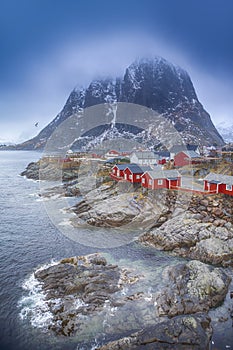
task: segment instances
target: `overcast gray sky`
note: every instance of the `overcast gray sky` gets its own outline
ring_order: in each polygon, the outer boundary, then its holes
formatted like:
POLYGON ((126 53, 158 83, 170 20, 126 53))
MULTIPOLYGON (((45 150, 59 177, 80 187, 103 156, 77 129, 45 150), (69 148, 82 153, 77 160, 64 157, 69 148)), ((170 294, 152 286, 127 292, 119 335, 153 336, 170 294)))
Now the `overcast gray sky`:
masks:
POLYGON ((0 64, 0 141, 21 141, 33 136, 55 117, 62 108, 74 86, 86 86, 93 78, 107 75, 118 76, 123 74, 126 67, 139 56, 159 55, 184 68, 189 72, 200 101, 216 123, 231 123, 233 106, 233 36, 233 3, 229 0, 222 2, 215 0, 195 1, 175 0, 146 0, 142 1, 122 0, 115 2, 100 0, 87 1, 81 0, 59 0, 55 1, 37 0, 2 0, 1 4, 0 21, 0 43, 1 47, 0 64), (39 122, 38 128, 34 127, 36 122, 39 122))

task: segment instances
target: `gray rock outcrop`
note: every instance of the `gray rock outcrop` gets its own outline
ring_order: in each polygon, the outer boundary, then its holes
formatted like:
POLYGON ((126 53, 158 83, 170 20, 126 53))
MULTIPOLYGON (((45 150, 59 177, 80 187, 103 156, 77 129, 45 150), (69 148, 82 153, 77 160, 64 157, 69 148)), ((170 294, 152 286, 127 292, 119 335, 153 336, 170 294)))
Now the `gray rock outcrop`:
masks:
POLYGON ((171 317, 178 315, 198 313, 199 312, 208 312, 211 307, 216 307, 221 303, 222 303, 228 291, 228 287, 232 279, 220 268, 214 268, 194 260, 185 264, 181 264, 174 267, 169 267, 165 270, 164 275, 167 285, 162 291, 157 294, 156 298, 157 310, 160 316, 167 315, 171 317))
POLYGON ((167 220, 153 229, 143 234, 139 237, 139 241, 144 244, 153 246, 160 250, 170 251, 173 254, 198 260, 216 265, 229 266, 233 266, 233 229, 232 206, 232 197, 226 198, 220 195, 209 197, 201 195, 192 198, 187 209, 182 209, 182 203, 178 204, 176 211, 172 212, 167 218, 167 220))
POLYGON ((198 314, 200 315, 179 316, 172 318, 141 331, 132 334, 128 336, 112 342, 110 342, 96 349, 97 350, 129 350, 134 349, 139 350, 143 349, 148 350, 208 350, 211 331, 210 320, 206 315, 198 314))

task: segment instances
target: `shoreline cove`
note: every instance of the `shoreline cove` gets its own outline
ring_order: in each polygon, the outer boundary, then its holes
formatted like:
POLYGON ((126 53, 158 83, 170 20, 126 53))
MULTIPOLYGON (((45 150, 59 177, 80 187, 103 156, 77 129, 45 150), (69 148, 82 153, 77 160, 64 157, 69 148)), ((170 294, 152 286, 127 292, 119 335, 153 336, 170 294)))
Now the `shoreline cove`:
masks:
MULTIPOLYGON (((46 300, 38 299, 39 306, 29 297, 38 298, 37 291, 42 287, 33 278, 35 272, 44 270, 57 265, 59 261, 69 259, 64 257, 88 256, 90 254, 96 254, 97 248, 83 245, 66 237, 50 221, 44 208, 44 204, 31 194, 35 194, 39 189, 39 184, 35 182, 29 182, 18 175, 31 159, 38 159, 38 154, 36 155, 32 152, 17 152, 17 159, 9 152, 5 152, 0 159, 2 167, 2 191, 3 195, 1 204, 3 209, 2 236, 3 249, 0 257, 1 263, 0 273, 3 286, 0 297, 5 301, 2 305, 1 331, 2 345, 3 350, 12 349, 17 346, 18 350, 26 350, 30 348, 37 350, 60 350, 64 349, 73 350, 107 349, 104 345, 113 350, 116 345, 111 342, 120 341, 117 335, 121 335, 124 343, 124 337, 127 336, 139 342, 147 339, 148 333, 140 333, 140 315, 144 312, 141 322, 148 325, 148 330, 152 330, 149 326, 150 318, 145 318, 148 314, 148 308, 143 306, 153 303, 153 307, 166 304, 159 295, 159 290, 166 288, 167 283, 166 274, 176 276, 176 271, 183 266, 187 278, 190 273, 184 266, 190 263, 188 259, 173 255, 168 251, 157 250, 151 246, 145 246, 134 240, 116 247, 106 247, 98 250, 110 265, 117 266, 121 270, 135 268, 134 275, 141 276, 138 281, 123 288, 120 293, 122 298, 129 298, 134 295, 133 300, 128 299, 123 306, 103 304, 101 327, 107 332, 101 335, 95 322, 86 322, 87 328, 83 330, 83 338, 74 336, 55 336, 52 330, 47 331, 31 324, 30 317, 32 311, 26 308, 34 305, 35 310, 46 300), (131 316, 132 310, 136 313, 136 317, 139 333, 135 335, 135 329, 122 330, 117 328, 117 323, 123 328, 126 323, 129 327, 134 320, 124 322, 124 315, 131 316), (25 318, 20 319, 20 313, 25 306, 25 318), (26 290, 21 287, 26 283, 32 288, 26 290), (112 330, 116 330, 115 335, 109 331, 112 325, 112 330), (125 312, 119 312, 122 306, 125 312), (14 331, 14 338, 10 337, 14 331), (53 261, 51 266, 48 261, 53 261), (24 301, 24 306, 20 303, 24 301)), ((210 309, 209 314, 212 320, 213 334, 211 341, 219 349, 231 349, 232 329, 232 321, 230 313, 232 309, 232 302, 229 291, 233 289, 232 281, 221 305, 210 309)), ((232 278, 232 267, 222 268, 202 264, 212 271, 219 271, 221 277, 227 273, 232 278)), ((209 329, 209 321, 202 315, 198 315, 199 320, 195 320, 209 329)), ((183 317, 183 315, 177 315, 177 323, 195 321, 183 317)), ((160 226, 153 228, 154 235, 165 223, 160 215, 160 226)), ((105 232, 108 228, 98 227, 100 238, 105 236, 105 232)), ((220 234, 223 226, 216 224, 214 234, 220 234)), ((60 300, 55 298, 54 310, 60 307, 60 300)), ((76 305, 77 309, 86 307, 81 302, 76 305)), ((169 323, 167 327, 174 327, 174 323, 169 323)), ((191 217, 187 220, 201 220, 191 217)), ((50 320, 51 315, 49 313, 46 322, 50 320)), ((62 265, 73 265, 67 262, 62 265)), ((225 242, 231 238, 226 236, 225 242)), ((167 300, 172 300, 171 294, 167 300)), ((211 292, 212 287, 206 289, 211 292)), ((191 216, 198 214, 193 212, 191 216)), ((63 216, 67 213, 63 211, 63 216)))

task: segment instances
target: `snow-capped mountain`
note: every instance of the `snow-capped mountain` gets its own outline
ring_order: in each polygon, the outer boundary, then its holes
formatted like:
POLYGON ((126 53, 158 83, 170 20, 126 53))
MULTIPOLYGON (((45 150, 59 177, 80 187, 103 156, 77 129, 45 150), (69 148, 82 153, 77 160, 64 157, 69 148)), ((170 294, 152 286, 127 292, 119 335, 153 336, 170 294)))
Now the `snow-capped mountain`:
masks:
MULTIPOLYGON (((190 78, 187 72, 181 68, 170 63, 166 60, 160 57, 156 57, 152 59, 143 59, 137 60, 127 68, 123 77, 119 78, 108 78, 92 81, 86 89, 74 89, 71 93, 63 109, 50 124, 43 129, 36 137, 17 146, 18 148, 29 149, 39 149, 43 148, 47 140, 59 124, 75 113, 85 108, 104 103, 109 104, 116 102, 126 102, 141 105, 152 109, 171 121, 174 126, 186 143, 195 143, 201 145, 224 144, 223 140, 216 129, 211 120, 210 116, 204 109, 198 99, 190 78)), ((103 125, 87 136, 93 138, 101 135, 101 131, 106 133, 106 129, 103 125)), ((116 125, 116 129, 123 131, 124 126, 120 125, 116 125)), ((124 130, 135 135, 135 130, 124 130)), ((127 125, 127 114, 124 121, 127 125)), ((165 134, 166 129, 162 130, 165 134)))
POLYGON ((226 143, 233 143, 233 125, 229 125, 221 123, 221 125, 217 125, 216 127, 218 131, 223 138, 226 143))

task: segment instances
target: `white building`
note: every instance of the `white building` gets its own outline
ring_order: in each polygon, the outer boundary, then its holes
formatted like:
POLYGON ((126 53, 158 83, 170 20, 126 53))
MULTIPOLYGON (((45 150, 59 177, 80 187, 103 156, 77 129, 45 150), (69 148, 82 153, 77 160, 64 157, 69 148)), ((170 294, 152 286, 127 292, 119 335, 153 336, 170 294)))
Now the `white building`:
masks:
POLYGON ((159 156, 154 154, 153 152, 149 151, 134 151, 136 152, 132 152, 132 153, 130 156, 130 163, 135 163, 141 165, 150 165, 157 164, 159 157, 159 156))

